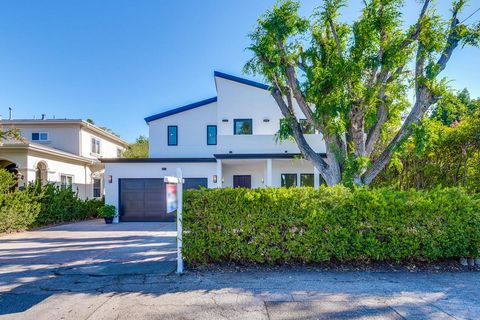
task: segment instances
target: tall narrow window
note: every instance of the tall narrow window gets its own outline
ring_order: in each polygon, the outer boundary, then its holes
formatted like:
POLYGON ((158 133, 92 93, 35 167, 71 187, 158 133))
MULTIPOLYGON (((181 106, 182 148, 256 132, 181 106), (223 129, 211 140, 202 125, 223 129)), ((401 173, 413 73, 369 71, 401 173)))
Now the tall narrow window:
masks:
POLYGON ((94 198, 98 198, 101 197, 101 179, 93 179, 93 196, 94 198))
POLYGON ((287 187, 285 188, 296 187, 297 185, 297 174, 281 174, 281 187, 287 187))
POLYGON ((207 145, 216 145, 217 143, 217 126, 215 125, 208 125, 207 128, 207 145))
POLYGON ((91 140, 91 153, 96 155, 100 155, 101 153, 101 141, 99 139, 92 137, 91 140))
POLYGON ((300 186, 307 187, 314 187, 314 174, 300 174, 300 186))
POLYGON ((177 146, 178 144, 178 127, 176 126, 168 126, 167 130, 168 138, 168 145, 171 146, 177 146))
POLYGON ((252 119, 234 119, 234 134, 237 135, 252 135, 253 131, 252 123, 252 119))

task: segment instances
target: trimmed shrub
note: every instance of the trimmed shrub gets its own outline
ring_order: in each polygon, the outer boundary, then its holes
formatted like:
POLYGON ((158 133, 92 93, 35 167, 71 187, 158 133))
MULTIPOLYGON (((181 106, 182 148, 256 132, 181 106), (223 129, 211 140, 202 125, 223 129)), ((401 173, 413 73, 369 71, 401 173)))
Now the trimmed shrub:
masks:
POLYGON ((362 188, 352 190, 342 187, 323 187, 317 190, 311 188, 269 189, 214 189, 190 190, 185 193, 183 224, 184 228, 184 255, 187 262, 195 264, 233 262, 238 263, 312 263, 333 260, 346 262, 351 261, 385 261, 430 260, 463 256, 478 256, 480 248, 480 199, 456 188, 424 192, 414 191, 397 191, 390 189, 370 189, 362 188))
POLYGON ((0 192, 0 233, 8 232, 21 231, 27 230, 34 222, 40 212, 41 206, 36 196, 31 193, 16 190, 11 192, 0 192))
POLYGON ((35 220, 34 225, 38 226, 68 222, 78 221, 90 219, 97 217, 97 209, 103 205, 103 200, 92 199, 86 200, 79 199, 76 193, 69 188, 63 189, 53 184, 49 184, 42 186, 38 184, 34 184, 27 187, 27 191, 37 195, 41 205, 41 209, 39 214, 35 220))

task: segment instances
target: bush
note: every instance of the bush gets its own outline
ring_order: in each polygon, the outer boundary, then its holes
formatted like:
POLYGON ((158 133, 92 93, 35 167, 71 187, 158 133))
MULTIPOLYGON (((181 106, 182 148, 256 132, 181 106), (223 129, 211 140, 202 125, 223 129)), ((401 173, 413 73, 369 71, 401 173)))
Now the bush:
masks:
POLYGON ((23 231, 29 228, 34 222, 40 212, 41 206, 36 196, 30 193, 17 190, 9 192, 0 192, 0 233, 19 231, 23 231))
POLYGON ((78 221, 90 219, 97 217, 97 209, 103 205, 103 200, 91 199, 85 201, 78 198, 75 192, 69 188, 63 189, 53 184, 49 184, 42 186, 39 184, 34 184, 27 187, 28 191, 38 196, 41 206, 40 212, 34 223, 35 226, 38 226, 68 222, 78 221))
POLYGON ((190 190, 185 193, 184 216, 184 254, 186 261, 195 264, 230 262, 243 263, 313 263, 331 260, 344 261, 385 261, 428 260, 464 256, 479 256, 480 244, 480 199, 471 196, 461 189, 447 189, 424 192, 412 191, 395 191, 391 189, 361 189, 352 190, 341 187, 323 187, 318 190, 309 188, 271 189, 217 189, 190 190))
POLYGON ((26 230, 32 227, 52 224, 90 219, 97 217, 97 209, 103 205, 105 201, 96 199, 86 200, 82 200, 77 197, 76 193, 69 189, 63 189, 51 184, 43 186, 37 183, 27 186, 23 192, 15 188, 16 183, 15 177, 10 173, 0 168, 0 233, 26 230))
POLYGON ((97 209, 98 215, 99 217, 108 218, 112 218, 115 216, 116 212, 116 207, 112 205, 103 205, 97 209))

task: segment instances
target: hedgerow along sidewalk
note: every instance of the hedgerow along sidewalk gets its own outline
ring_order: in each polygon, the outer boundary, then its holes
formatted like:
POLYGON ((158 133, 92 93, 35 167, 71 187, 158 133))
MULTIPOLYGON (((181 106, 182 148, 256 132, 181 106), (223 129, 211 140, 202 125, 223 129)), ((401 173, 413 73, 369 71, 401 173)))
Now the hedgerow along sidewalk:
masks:
POLYGON ((184 258, 191 265, 231 262, 243 264, 253 263, 270 264, 313 263, 333 260, 341 262, 360 261, 393 261, 398 262, 410 260, 430 261, 446 258, 480 256, 480 198, 457 188, 429 191, 397 191, 390 189, 358 189, 352 190, 342 187, 323 187, 318 190, 309 188, 273 189, 235 189, 193 190, 186 192, 184 210, 184 258))

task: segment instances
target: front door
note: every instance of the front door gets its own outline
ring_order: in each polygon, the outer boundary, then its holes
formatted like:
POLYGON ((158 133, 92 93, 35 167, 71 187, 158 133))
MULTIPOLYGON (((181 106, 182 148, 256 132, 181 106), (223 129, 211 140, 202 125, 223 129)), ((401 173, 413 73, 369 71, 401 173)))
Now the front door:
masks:
POLYGON ((249 175, 234 175, 233 178, 233 187, 236 188, 238 187, 243 188, 251 188, 251 176, 249 175))

